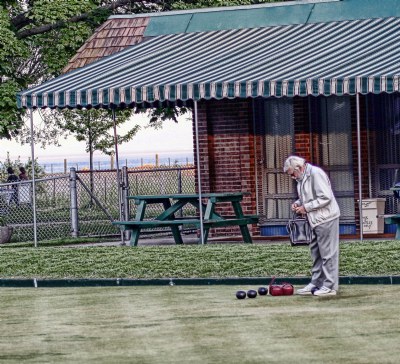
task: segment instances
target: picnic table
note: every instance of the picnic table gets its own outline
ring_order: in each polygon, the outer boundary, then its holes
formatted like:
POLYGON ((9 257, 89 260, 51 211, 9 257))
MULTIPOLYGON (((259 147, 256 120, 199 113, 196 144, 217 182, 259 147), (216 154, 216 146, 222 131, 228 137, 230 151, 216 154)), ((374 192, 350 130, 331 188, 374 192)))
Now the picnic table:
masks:
POLYGON ((127 230, 131 232, 131 238, 130 242, 131 246, 137 246, 138 240, 142 229, 147 229, 161 227, 167 227, 171 229, 176 244, 183 244, 180 228, 182 225, 193 225, 200 229, 203 224, 203 231, 204 243, 207 242, 208 235, 210 228, 229 226, 239 226, 244 242, 248 243, 252 243, 251 236, 247 225, 257 223, 259 217, 252 215, 244 215, 242 210, 241 203, 243 196, 247 193, 239 192, 225 192, 223 193, 206 193, 201 195, 203 201, 200 201, 199 194, 177 194, 155 195, 143 195, 129 196, 128 200, 134 200, 137 207, 135 219, 127 221, 114 221, 113 224, 121 226, 123 230, 127 230), (188 204, 194 206, 197 210, 202 209, 203 220, 201 223, 200 216, 178 217, 175 214, 188 204), (163 207, 163 211, 153 219, 146 219, 146 207, 150 204, 161 204, 163 207), (219 203, 231 203, 234 212, 234 216, 223 216, 216 212, 216 205, 219 203))

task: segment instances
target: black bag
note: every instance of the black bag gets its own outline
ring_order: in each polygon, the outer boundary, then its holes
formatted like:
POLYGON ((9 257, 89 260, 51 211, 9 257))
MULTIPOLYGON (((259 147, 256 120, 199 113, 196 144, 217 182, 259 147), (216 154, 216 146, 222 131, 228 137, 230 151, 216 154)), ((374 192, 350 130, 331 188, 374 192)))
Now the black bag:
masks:
MULTIPOLYGON (((400 190, 395 190, 393 192, 394 197, 398 199, 400 199, 400 190)), ((397 189, 398 188, 400 189, 400 182, 397 182, 394 187, 397 189)))
POLYGON ((292 246, 303 245, 309 245, 312 240, 312 230, 310 225, 306 217, 302 217, 301 215, 293 214, 293 218, 289 221, 286 227, 289 234, 290 242, 292 246))

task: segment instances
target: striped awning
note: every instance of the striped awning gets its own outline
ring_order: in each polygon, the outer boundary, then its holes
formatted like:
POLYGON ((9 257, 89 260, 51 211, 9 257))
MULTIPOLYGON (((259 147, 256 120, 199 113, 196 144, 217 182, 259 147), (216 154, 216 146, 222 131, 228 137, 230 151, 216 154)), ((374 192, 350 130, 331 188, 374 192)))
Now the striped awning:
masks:
POLYGON ((400 17, 386 18, 283 26, 167 35, 155 37, 91 64, 19 93, 18 98, 19 107, 34 108, 53 107, 98 107, 148 105, 161 102, 184 102, 188 100, 282 96, 333 95, 399 92, 400 58, 400 17))

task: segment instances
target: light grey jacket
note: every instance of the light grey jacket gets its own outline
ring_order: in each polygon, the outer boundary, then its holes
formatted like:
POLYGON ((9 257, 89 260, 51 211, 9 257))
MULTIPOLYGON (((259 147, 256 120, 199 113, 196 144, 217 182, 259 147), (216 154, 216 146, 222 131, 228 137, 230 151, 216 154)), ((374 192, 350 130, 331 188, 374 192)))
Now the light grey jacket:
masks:
POLYGON ((307 164, 303 179, 297 182, 297 190, 299 198, 296 202, 297 205, 302 206, 302 204, 307 212, 308 220, 312 228, 319 225, 339 217, 340 213, 339 207, 333 193, 329 179, 325 172, 321 168, 308 164, 307 164))

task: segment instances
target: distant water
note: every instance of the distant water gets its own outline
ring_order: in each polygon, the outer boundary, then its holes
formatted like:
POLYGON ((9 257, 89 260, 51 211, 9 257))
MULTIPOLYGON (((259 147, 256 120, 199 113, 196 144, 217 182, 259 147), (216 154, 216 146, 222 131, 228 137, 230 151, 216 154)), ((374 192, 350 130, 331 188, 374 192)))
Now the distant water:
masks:
MULTIPOLYGON (((165 166, 171 166, 178 165, 183 166, 187 164, 194 164, 193 153, 170 154, 170 155, 166 154, 158 154, 158 164, 160 167, 165 166)), ((119 156, 119 162, 120 168, 126 166, 129 168, 144 166, 155 166, 156 164, 157 158, 155 154, 150 155, 140 155, 136 157, 129 157, 119 156)), ((63 173, 65 168, 64 164, 64 159, 60 159, 59 161, 55 160, 48 161, 40 160, 38 162, 44 169, 46 173, 63 173)), ((67 168, 66 169, 68 173, 71 168, 76 168, 76 170, 89 170, 89 156, 87 160, 80 157, 74 160, 74 158, 66 159, 67 168)), ((103 158, 94 158, 93 166, 95 170, 104 170, 111 169, 111 157, 107 159, 103 158)), ((114 157, 113 163, 114 170, 116 167, 116 161, 114 157)))

